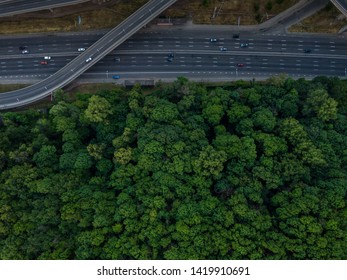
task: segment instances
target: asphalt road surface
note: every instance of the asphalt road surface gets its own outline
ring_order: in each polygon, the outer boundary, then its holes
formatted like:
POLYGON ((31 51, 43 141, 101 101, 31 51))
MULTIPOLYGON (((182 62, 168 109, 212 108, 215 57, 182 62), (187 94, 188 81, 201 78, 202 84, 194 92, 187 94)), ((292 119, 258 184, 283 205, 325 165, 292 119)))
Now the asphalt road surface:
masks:
MULTIPOLYGON (((342 77, 346 75, 347 60, 347 43, 345 39, 332 36, 312 36, 308 37, 289 35, 241 35, 239 39, 232 38, 232 34, 225 32, 213 32, 213 36, 205 31, 165 30, 158 32, 154 32, 148 29, 136 34, 88 70, 80 78, 107 81, 111 81, 113 75, 120 75, 121 79, 139 79, 143 78, 164 79, 173 79, 181 75, 194 78, 223 80, 242 78, 249 78, 266 77, 280 73, 285 73, 295 77, 312 77, 320 75, 337 76, 342 77), (169 53, 174 53, 174 57, 171 62, 167 59, 169 53), (241 49, 241 43, 248 43, 247 47, 241 49), (218 40, 213 43, 209 42, 212 37, 218 40), (227 51, 220 51, 220 47, 225 47, 227 51), (305 53, 304 49, 310 49, 311 53, 305 53)), ((77 50, 82 47, 87 49, 104 34, 92 34, 74 33, 76 34, 44 37, 2 39, 2 44, 0 50, 0 83, 18 82, 27 83, 34 83, 50 76, 80 54, 77 50), (22 54, 18 46, 25 46, 31 53, 22 54), (39 63, 44 60, 44 56, 52 56, 47 65, 39 63)))
MULTIPOLYGON (((119 45, 166 9, 177 0, 150 0, 125 20, 116 27, 103 36, 77 57, 54 73, 53 75, 46 77, 46 79, 27 88, 1 94, 0 97, 0 109, 12 108, 22 106, 29 104, 49 95, 55 90, 64 86, 75 79, 95 64, 119 45)), ((18 50, 25 48, 28 50, 27 56, 32 56, 28 48, 28 46, 20 46, 18 50)), ((40 62, 40 65, 44 66, 48 65, 48 62, 43 65, 40 62)))
POLYGON ((0 1, 0 17, 9 16, 36 11, 53 8, 71 5, 89 1, 90 0, 11 0, 9 1, 0 1))

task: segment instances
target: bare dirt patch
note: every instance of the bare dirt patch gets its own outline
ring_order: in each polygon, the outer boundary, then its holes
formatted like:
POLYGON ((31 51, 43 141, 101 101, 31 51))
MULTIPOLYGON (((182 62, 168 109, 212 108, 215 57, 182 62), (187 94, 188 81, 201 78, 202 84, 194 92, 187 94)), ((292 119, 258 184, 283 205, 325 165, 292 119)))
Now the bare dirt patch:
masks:
POLYGON ((45 32, 70 31, 78 31, 94 29, 111 28, 116 26, 123 20, 130 15, 141 6, 149 0, 134 0, 130 1, 120 0, 114 0, 105 2, 101 1, 98 2, 92 1, 82 4, 65 7, 57 8, 50 11, 45 10, 38 12, 25 14, 7 18, 0 18, 0 34, 26 33, 45 32))
POLYGON ((330 2, 326 7, 317 13, 301 22, 290 27, 289 30, 291 32, 309 32, 330 33, 336 33, 343 27, 347 25, 347 20, 345 16, 341 14, 341 12, 330 2))
POLYGON ((28 86, 30 85, 16 84, 0 84, 0 92, 6 92, 15 90, 27 87, 28 86))
POLYGON ((242 25, 258 24, 271 18, 290 7, 299 2, 299 0, 223 0, 200 0, 186 1, 180 0, 164 13, 165 15, 175 17, 185 17, 190 16, 193 20, 194 23, 207 24, 238 24, 238 21, 242 25))
MULTIPOLYGON (((24 33, 45 32, 70 31, 78 31, 94 29, 112 28, 118 24, 127 17, 134 11, 149 0, 107 0, 102 1, 92 1, 82 4, 48 10, 5 18, 0 18, 0 34, 24 33)), ((192 18, 194 23, 217 24, 237 24, 239 20, 241 25, 261 23, 285 10, 300 1, 298 0, 188 0, 179 0, 161 16, 166 17, 192 18)))

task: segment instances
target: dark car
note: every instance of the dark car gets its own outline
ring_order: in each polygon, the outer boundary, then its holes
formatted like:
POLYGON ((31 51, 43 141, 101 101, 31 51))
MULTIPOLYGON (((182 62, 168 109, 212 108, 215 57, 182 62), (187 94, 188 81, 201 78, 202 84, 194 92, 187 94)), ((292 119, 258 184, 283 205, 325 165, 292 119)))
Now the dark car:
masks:
POLYGON ((233 34, 233 38, 239 38, 239 34, 233 34))
POLYGON ((210 38, 210 42, 212 42, 213 43, 219 41, 215 38, 210 38))
POLYGON ((306 48, 308 49, 304 49, 304 53, 311 53, 312 51, 313 50, 306 48))
POLYGON ((20 46, 19 49, 21 51, 25 50, 26 48, 27 50, 27 46, 20 46))
POLYGON ((172 52, 168 54, 169 59, 170 58, 174 58, 174 53, 172 52))
POLYGON ((169 57, 165 60, 168 62, 172 62, 173 60, 173 59, 169 57))

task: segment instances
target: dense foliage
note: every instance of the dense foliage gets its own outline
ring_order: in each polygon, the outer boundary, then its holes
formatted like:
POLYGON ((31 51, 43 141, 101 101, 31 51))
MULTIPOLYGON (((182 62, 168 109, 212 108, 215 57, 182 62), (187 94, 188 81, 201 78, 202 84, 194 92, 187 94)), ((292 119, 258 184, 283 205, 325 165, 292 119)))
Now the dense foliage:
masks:
POLYGON ((0 119, 0 259, 347 259, 347 215, 346 200, 347 178, 347 121, 346 106, 347 86, 345 82, 334 78, 319 77, 312 81, 273 78, 266 83, 238 82, 228 86, 214 88, 190 82, 181 77, 171 85, 160 85, 150 94, 144 94, 139 86, 128 91, 118 88, 93 95, 79 94, 74 102, 67 102, 65 94, 59 94, 55 103, 47 112, 34 110, 2 113, 0 119))

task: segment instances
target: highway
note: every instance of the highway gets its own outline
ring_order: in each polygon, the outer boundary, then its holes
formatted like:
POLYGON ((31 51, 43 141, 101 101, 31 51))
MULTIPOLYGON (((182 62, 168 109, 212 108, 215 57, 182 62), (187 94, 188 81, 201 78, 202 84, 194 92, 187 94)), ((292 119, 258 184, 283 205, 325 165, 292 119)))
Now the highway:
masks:
MULTIPOLYGON (((321 75, 344 76, 347 65, 347 43, 345 39, 332 36, 326 37, 317 35, 308 37, 289 35, 261 35, 241 34, 240 38, 234 39, 230 32, 218 31, 162 30, 144 29, 122 44, 80 77, 82 79, 92 79, 106 81, 112 81, 112 75, 120 75, 122 79, 139 79, 144 77, 156 79, 174 79, 180 75, 200 79, 227 79, 267 77, 279 73, 286 73, 294 77, 303 76, 311 77, 321 75), (172 52, 176 55, 172 62, 167 61, 167 55, 172 52), (241 48, 240 43, 248 43, 248 48, 241 48), (209 42, 211 37, 218 39, 216 43, 209 42), (226 52, 219 51, 222 46, 227 48, 226 52), (311 53, 305 53, 303 49, 311 49, 311 53), (236 66, 240 63, 244 64, 243 68, 236 66)), ((2 39, 3 45, 0 49, 0 83, 19 81, 26 83, 31 83, 39 81, 53 74, 78 55, 77 49, 81 47, 88 49, 104 33, 87 35, 83 33, 74 33, 47 37, 2 39), (27 55, 21 54, 17 47, 24 44, 31 52, 27 55), (53 57, 46 66, 40 64, 46 54, 53 57)))
POLYGON ((263 78, 282 73, 295 77, 312 77, 320 75, 345 77, 347 64, 346 41, 340 37, 312 35, 308 37, 291 35, 269 35, 242 34, 238 39, 232 38, 231 32, 216 30, 212 27, 204 30, 156 29, 145 29, 130 38, 138 30, 176 1, 152 0, 111 31, 107 33, 95 34, 91 33, 55 34, 48 36, 37 35, 32 37, 11 36, 2 36, 0 50, 0 83, 38 83, 21 90, 0 94, 0 109, 7 109, 25 105, 49 95, 56 89, 63 87, 78 77, 83 80, 92 81, 112 81, 112 75, 120 75, 121 79, 116 82, 121 82, 125 79, 139 79, 143 78, 171 80, 181 75, 200 80, 224 80, 246 78, 263 78), (22 54, 18 47, 24 46, 29 50, 29 54, 22 54), (45 55, 53 57, 45 64, 41 64, 45 55), (175 57, 170 62, 167 58, 168 53, 174 53, 175 57), (240 43, 248 43, 247 48, 241 48, 240 43), (77 48, 86 48, 86 52, 78 52, 77 48), (209 42, 212 37, 219 41, 214 43, 209 42), (219 51, 222 46, 227 51, 219 51), (309 49, 309 53, 304 52, 309 49))
POLYGON ((115 28, 110 31, 81 54, 55 73, 42 81, 27 88, 1 94, 0 97, 0 109, 8 109, 26 105, 50 95, 53 91, 66 85, 72 81, 100 60, 119 45, 166 9, 173 4, 177 0, 151 0, 144 5, 115 28))
POLYGON ((0 17, 11 16, 15 15, 20 14, 48 9, 72 5, 89 1, 91 0, 43 0, 45 1, 39 0, 8 0, 6 1, 0 1, 0 17))

